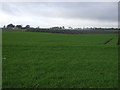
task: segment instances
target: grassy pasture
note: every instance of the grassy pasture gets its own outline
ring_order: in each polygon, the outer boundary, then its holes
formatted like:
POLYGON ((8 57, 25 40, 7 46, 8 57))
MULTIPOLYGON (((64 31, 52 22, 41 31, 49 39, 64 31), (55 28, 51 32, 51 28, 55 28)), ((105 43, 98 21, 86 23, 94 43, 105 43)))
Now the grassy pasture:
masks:
POLYGON ((117 37, 119 37, 115 34, 79 34, 75 35, 71 34, 59 34, 35 32, 3 32, 3 49, 2 53, 3 55, 2 66, 3 72, 2 70, 3 76, 3 88, 116 88, 118 83, 118 54, 117 37), (104 44, 108 39, 113 38, 109 43, 105 44, 104 44))

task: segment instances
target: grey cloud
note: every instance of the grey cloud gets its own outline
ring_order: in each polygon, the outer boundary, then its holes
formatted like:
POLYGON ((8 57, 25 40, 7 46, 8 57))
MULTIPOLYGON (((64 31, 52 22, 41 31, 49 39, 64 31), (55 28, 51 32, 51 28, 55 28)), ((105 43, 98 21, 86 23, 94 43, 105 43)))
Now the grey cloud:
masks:
MULTIPOLYGON (((7 14, 9 17, 9 15, 16 19, 15 22, 20 22, 24 23, 26 22, 34 23, 36 22, 38 24, 40 22, 44 24, 49 21, 50 23, 52 19, 55 19, 56 23, 57 21, 59 22, 58 18, 63 18, 63 20, 67 23, 66 21, 70 21, 68 20, 72 19, 74 25, 76 23, 77 26, 77 24, 76 20, 83 19, 83 20, 86 19, 90 21, 94 21, 95 24, 97 19, 98 21, 103 22, 110 22, 112 23, 117 22, 118 18, 118 9, 117 2, 37 2, 30 2, 32 3, 25 2, 21 3, 16 2, 18 3, 2 3, 2 8, 1 7, 3 13, 7 14), (28 18, 25 20, 26 16, 28 18), (36 20, 40 20, 39 22, 36 20), (20 17, 21 19, 21 20, 19 19, 20 17), (29 21, 31 20, 31 22, 29 21), (31 19, 32 18, 32 21, 31 19)), ((7 22, 7 19, 6 20, 7 22)), ((49 23, 48 24, 49 26, 49 23)))
POLYGON ((32 16, 32 15, 35 16, 39 17, 39 16, 56 18, 71 18, 76 19, 81 18, 88 19, 103 20, 112 21, 116 21, 117 19, 117 17, 118 13, 117 15, 118 10, 117 12, 118 6, 117 8, 117 3, 113 2, 47 2, 43 3, 41 2, 37 3, 33 2, 35 3, 29 3, 23 2, 25 3, 4 3, 2 9, 5 12, 12 15, 12 14, 15 15, 20 15, 24 14, 32 16))
POLYGON ((98 2, 100 3, 96 2, 83 2, 85 3, 79 2, 81 3, 69 3, 63 4, 63 8, 62 6, 60 10, 61 11, 60 15, 62 16, 60 17, 71 18, 81 18, 90 19, 103 20, 112 21, 116 21, 117 19, 117 17, 118 13, 117 15, 118 10, 117 3, 112 3, 114 2, 108 3, 110 2, 105 3, 104 1, 104 3, 98 2))

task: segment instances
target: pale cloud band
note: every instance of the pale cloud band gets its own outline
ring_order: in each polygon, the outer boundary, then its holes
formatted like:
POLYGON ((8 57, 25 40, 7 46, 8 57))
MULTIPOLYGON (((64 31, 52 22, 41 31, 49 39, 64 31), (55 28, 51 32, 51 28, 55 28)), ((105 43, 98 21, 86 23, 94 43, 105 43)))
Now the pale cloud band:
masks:
POLYGON ((119 0, 0 0, 0 2, 119 2, 119 0))
POLYGON ((9 2, 4 2, 3 1, 2 6, 0 9, 0 13, 1 17, 0 26, 2 26, 11 23, 16 24, 20 24, 24 25, 28 24, 35 27, 39 26, 42 27, 62 26, 70 27, 68 26, 77 27, 118 27, 118 3, 116 2, 13 2, 15 3, 9 2))

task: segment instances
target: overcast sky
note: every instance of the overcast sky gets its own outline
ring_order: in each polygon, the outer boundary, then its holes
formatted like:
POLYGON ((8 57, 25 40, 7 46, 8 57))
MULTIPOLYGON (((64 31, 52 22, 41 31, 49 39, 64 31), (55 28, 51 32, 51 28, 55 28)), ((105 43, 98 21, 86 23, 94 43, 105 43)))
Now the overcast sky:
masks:
POLYGON ((2 3, 2 7, 0 7, 0 27, 7 24, 11 23, 16 25, 19 24, 24 26, 28 24, 31 26, 35 27, 39 26, 40 27, 46 27, 63 26, 68 27, 70 26, 74 28, 83 27, 118 27, 118 3, 116 2, 43 2, 45 3, 41 2, 18 2, 14 3, 6 2, 4 3, 2 3))

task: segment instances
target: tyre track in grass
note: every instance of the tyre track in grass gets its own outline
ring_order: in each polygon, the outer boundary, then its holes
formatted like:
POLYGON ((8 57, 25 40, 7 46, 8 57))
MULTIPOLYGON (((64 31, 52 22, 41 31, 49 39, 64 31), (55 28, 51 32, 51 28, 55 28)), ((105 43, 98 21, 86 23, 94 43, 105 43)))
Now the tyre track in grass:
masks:
POLYGON ((113 37, 104 42, 104 44, 108 44, 109 42, 113 40, 113 37))
POLYGON ((118 37, 118 45, 120 45, 120 34, 118 37))

